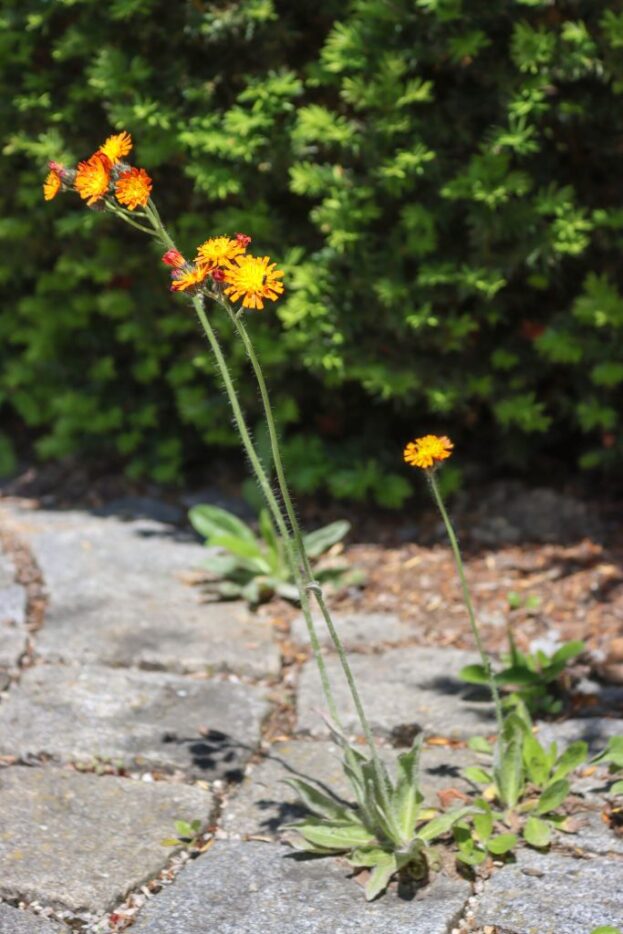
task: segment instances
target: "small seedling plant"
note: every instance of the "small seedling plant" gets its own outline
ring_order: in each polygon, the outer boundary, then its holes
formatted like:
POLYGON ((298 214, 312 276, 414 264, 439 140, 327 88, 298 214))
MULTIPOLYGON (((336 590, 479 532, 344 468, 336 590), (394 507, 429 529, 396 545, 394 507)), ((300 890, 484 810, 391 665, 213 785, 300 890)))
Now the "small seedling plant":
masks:
POLYGON ((553 829, 570 832, 572 828, 565 815, 558 811, 570 794, 571 786, 567 777, 588 759, 588 745, 583 741, 574 742, 560 754, 554 741, 546 749, 533 734, 530 716, 518 699, 516 710, 506 714, 501 735, 493 748, 484 737, 474 737, 469 744, 470 748, 490 758, 488 766, 470 766, 463 772, 469 780, 484 790, 477 802, 481 812, 473 816, 470 822, 462 821, 454 830, 461 862, 476 866, 484 861, 488 854, 498 856, 511 851, 521 837, 530 847, 543 848, 550 844, 553 829), (494 828, 502 828, 502 833, 494 835, 494 828))
MULTIPOLYGON (((502 654, 503 669, 494 676, 497 685, 501 688, 509 689, 521 698, 532 715, 538 713, 552 715, 560 713, 564 707, 560 694, 568 664, 585 650, 585 644, 579 640, 569 641, 560 646, 551 656, 540 650, 532 653, 519 651, 510 625, 508 629, 509 652, 502 654)), ((488 673, 481 664, 471 664, 460 670, 460 677, 467 683, 482 685, 488 685, 488 673)))
POLYGON ((454 825, 472 811, 471 805, 439 814, 423 806, 423 796, 419 787, 419 762, 421 741, 418 737, 411 748, 397 757, 397 778, 393 783, 383 764, 366 758, 362 753, 333 731, 342 748, 344 770, 356 799, 354 807, 337 801, 307 782, 294 778, 285 780, 294 788, 311 815, 292 825, 304 840, 302 849, 317 856, 344 855, 353 868, 371 870, 365 888, 366 899, 372 900, 385 890, 393 876, 421 881, 427 878, 430 870, 439 867, 439 853, 430 844, 450 831, 454 825))
MULTIPOLYGON (((245 522, 231 512, 212 505, 196 505, 189 510, 189 519, 194 528, 204 538, 206 547, 220 549, 220 553, 212 554, 204 562, 202 566, 217 579, 207 588, 214 590, 220 599, 243 599, 252 605, 270 600, 275 594, 287 600, 299 602, 299 590, 295 584, 290 561, 282 538, 278 533, 267 509, 260 510, 258 524, 259 535, 245 522)), ((310 560, 318 560, 344 538, 350 529, 350 522, 339 520, 303 536, 303 543, 310 560)), ((318 582, 343 582, 349 570, 348 564, 340 563, 325 567, 315 567, 315 577, 318 582)))
MULTIPOLYGON (((603 752, 593 758, 592 763, 600 765, 603 764, 607 765, 610 774, 614 775, 623 770, 623 736, 615 736, 610 738, 606 747, 603 752)), ((620 779, 612 783, 608 790, 608 795, 623 795, 623 780, 620 779)))

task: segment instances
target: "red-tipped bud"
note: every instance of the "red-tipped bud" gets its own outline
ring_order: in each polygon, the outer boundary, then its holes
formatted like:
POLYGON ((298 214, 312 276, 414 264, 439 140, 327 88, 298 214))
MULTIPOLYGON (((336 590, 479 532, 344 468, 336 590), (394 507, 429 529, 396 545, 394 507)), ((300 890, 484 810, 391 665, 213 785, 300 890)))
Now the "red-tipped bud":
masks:
POLYGON ((186 262, 183 256, 175 249, 171 249, 162 256, 162 262, 166 265, 178 269, 186 264, 186 262))
POLYGON ((225 275, 224 271, 220 267, 216 267, 216 268, 212 270, 210 274, 212 279, 217 282, 221 282, 225 280, 225 275))
POLYGON ((245 234, 241 233, 237 233, 235 237, 236 241, 245 249, 251 243, 252 239, 251 237, 245 234))
POLYGON ((53 160, 48 162, 49 169, 57 174, 62 178, 63 174, 65 171, 65 167, 61 164, 53 160))

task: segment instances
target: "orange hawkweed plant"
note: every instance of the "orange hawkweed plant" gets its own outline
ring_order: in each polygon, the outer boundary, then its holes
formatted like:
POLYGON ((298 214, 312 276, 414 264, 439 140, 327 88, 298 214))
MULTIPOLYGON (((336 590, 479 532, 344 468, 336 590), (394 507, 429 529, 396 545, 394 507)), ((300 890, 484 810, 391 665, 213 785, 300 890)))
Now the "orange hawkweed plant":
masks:
POLYGON ((503 712, 498 687, 494 677, 491 662, 482 641, 466 577, 461 553, 456 534, 443 500, 435 475, 436 471, 453 453, 454 443, 446 436, 428 434, 407 442, 403 452, 403 458, 406 464, 424 471, 427 477, 432 494, 443 521, 450 543, 472 632, 488 681, 495 707, 497 724, 501 733, 503 726, 503 712))
POLYGON ((180 251, 162 220, 152 196, 153 182, 147 172, 124 161, 133 148, 130 134, 124 131, 110 137, 89 157, 70 170, 52 162, 43 185, 44 198, 49 201, 60 192, 75 191, 90 209, 109 213, 154 240, 163 248, 162 263, 169 269, 170 289, 192 304, 212 350, 242 444, 282 541, 298 592, 330 717, 329 726, 344 755, 344 768, 357 802, 353 807, 298 778, 289 780, 313 815, 296 825, 306 848, 320 855, 345 853, 355 867, 371 869, 365 895, 371 899, 383 892, 394 874, 406 874, 422 880, 434 862, 428 843, 446 832, 471 809, 463 808, 434 817, 421 813, 418 769, 420 742, 417 738, 409 751, 398 755, 395 781, 381 760, 348 659, 328 608, 320 584, 315 580, 285 475, 271 403, 263 372, 244 320, 245 314, 263 310, 266 302, 275 302, 284 294, 283 272, 267 255, 255 256, 248 251, 252 238, 245 233, 225 234, 218 232, 197 246, 192 263, 180 251), (265 414, 280 498, 276 495, 253 442, 216 330, 223 326, 231 326, 242 343, 257 382, 265 414), (310 604, 313 597, 336 649, 369 750, 369 758, 347 740, 321 651, 310 604), (222 314, 207 316, 208 301, 216 304, 222 314))

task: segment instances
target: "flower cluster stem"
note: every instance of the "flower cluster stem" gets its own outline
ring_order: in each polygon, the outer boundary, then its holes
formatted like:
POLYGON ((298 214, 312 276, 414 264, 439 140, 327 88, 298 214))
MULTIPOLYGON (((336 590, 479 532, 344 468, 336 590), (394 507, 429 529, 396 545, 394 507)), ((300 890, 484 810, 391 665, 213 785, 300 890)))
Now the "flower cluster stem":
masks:
POLYGON ((446 509, 435 476, 434 470, 427 470, 427 475, 433 496, 442 518, 450 543, 461 586, 463 598, 468 614, 470 625, 493 698, 498 729, 501 734, 503 724, 503 714, 499 690, 493 674, 491 663, 481 638, 465 573, 461 552, 453 526, 446 509))
POLYGON ((306 588, 313 593, 338 655, 374 764, 378 784, 384 794, 385 803, 391 819, 392 815, 387 793, 386 782, 373 734, 342 642, 337 631, 326 603, 320 584, 315 580, 305 547, 301 530, 291 497, 282 461, 277 431, 271 403, 262 368, 250 338, 240 314, 235 312, 227 302, 221 301, 243 343, 257 381, 264 409, 278 484, 304 575, 306 588))

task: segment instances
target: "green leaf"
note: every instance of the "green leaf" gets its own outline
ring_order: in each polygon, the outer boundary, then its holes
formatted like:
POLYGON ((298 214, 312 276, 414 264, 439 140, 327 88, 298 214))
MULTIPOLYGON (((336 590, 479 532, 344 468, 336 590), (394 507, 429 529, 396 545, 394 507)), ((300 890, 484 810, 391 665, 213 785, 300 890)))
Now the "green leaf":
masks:
POLYGON ((491 835, 493 827, 493 816, 490 810, 489 811, 475 814, 473 817, 473 822, 475 831, 480 841, 485 842, 488 840, 491 835))
POLYGON ((589 934, 623 934, 620 928, 608 925, 604 926, 601 926, 592 930, 589 934))
POLYGON ((550 826, 547 822, 536 817, 530 816, 526 821, 523 830, 523 837, 529 845, 540 848, 548 846, 551 840, 551 831, 550 826))
POLYGON ((481 736, 473 736, 467 741, 468 748, 476 752, 488 754, 492 754, 493 750, 491 745, 485 737, 481 736))
POLYGON ((423 798, 419 790, 419 761, 422 743, 422 735, 415 737, 414 741, 410 750, 398 756, 397 767, 397 782, 393 800, 394 809, 402 832, 407 837, 412 834, 416 823, 418 810, 423 798))
POLYGON ((343 539, 348 533, 351 527, 349 522, 345 520, 338 520, 308 534, 303 537, 304 546, 307 553, 310 558, 315 558, 320 556, 335 544, 343 539))
POLYGON ((577 640, 567 642, 563 645, 555 652, 550 661, 550 663, 555 665, 560 664, 565 664, 573 658, 579 655, 584 651, 586 647, 584 642, 577 640))
POLYGON ((365 895, 367 901, 371 901, 385 890, 392 876, 397 870, 396 861, 394 855, 387 853, 382 861, 377 862, 365 886, 365 895))
POLYGON ((531 733, 527 733, 524 738, 523 745, 523 759, 529 779, 538 786, 542 786, 546 783, 550 773, 550 761, 548 755, 534 735, 531 733))
POLYGON ((596 763, 607 762, 619 768, 623 768, 623 736, 615 736, 610 738, 606 747, 602 753, 594 757, 592 761, 596 763))
POLYGON ((611 785, 608 791, 609 794, 619 795, 623 795, 623 780, 615 782, 611 785))
POLYGON ((160 843, 163 846, 169 847, 178 846, 183 846, 185 842, 177 838, 167 838, 161 840, 160 843))
POLYGON ((534 810, 534 814, 541 815, 549 812, 560 806, 570 792, 570 785, 568 781, 564 780, 558 780, 547 787, 540 797, 538 802, 534 810))
POLYGON ((355 847, 368 846, 374 843, 374 838, 364 826, 349 820, 335 820, 327 821, 317 818, 310 818, 294 825, 295 829, 309 842, 316 846, 337 852, 351 849, 355 847))
POLYGON ((259 545, 254 538, 253 542, 224 533, 215 533, 210 540, 211 545, 222 547, 238 558, 241 564, 249 570, 253 570, 261 574, 270 574, 271 570, 270 564, 267 562, 259 545))
POLYGON ((463 773, 468 780, 476 784, 490 785, 493 781, 493 776, 482 768, 478 766, 471 766, 464 769, 463 773))
POLYGON ((569 746, 560 757, 555 764, 555 769, 552 778, 552 782, 565 778, 571 772, 578 768, 581 764, 585 762, 588 756, 588 744, 584 741, 576 741, 569 746))
POLYGON ((218 533, 228 534, 255 543, 255 536, 252 529, 244 522, 233 514, 217 506, 204 504, 191 507, 188 514, 190 522, 198 533, 208 540, 218 533))
POLYGON ((468 683, 481 685, 490 683, 486 671, 482 665, 476 664, 472 664, 463 667, 459 672, 459 677, 464 681, 468 683))
POLYGON ((494 767, 495 780, 500 800, 507 807, 512 808, 516 805, 521 795, 524 785, 524 777, 522 751, 522 743, 519 735, 515 735, 512 739, 508 740, 502 738, 496 751, 497 761, 494 767))
POLYGON ((505 684, 518 685, 518 686, 539 684, 541 680, 541 676, 537 673, 520 665, 521 666, 511 666, 498 673, 495 677, 496 682, 503 685, 505 684))
POLYGON ((502 855, 512 850, 517 845, 517 835, 510 833, 503 833, 490 838, 487 842, 487 849, 495 855, 502 855))
POLYGON ((215 554, 210 556, 202 562, 202 567, 216 577, 221 578, 227 577, 234 572, 239 565, 238 561, 234 555, 220 555, 215 554))
POLYGON ((296 778, 287 778, 283 781, 294 789, 307 809, 313 813, 321 817, 335 819, 352 819, 356 819, 355 812, 351 809, 346 807, 322 792, 317 788, 306 781, 296 778))
POLYGON ((473 809, 470 805, 456 810, 447 812, 432 819, 417 831, 417 836, 422 840, 429 841, 444 834, 450 830, 454 824, 468 814, 472 813, 473 809))
POLYGON ((354 867, 371 867, 385 862, 388 856, 393 854, 379 846, 367 846, 354 848, 347 858, 347 862, 354 867))

